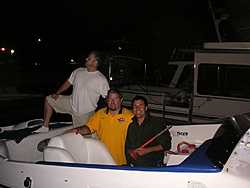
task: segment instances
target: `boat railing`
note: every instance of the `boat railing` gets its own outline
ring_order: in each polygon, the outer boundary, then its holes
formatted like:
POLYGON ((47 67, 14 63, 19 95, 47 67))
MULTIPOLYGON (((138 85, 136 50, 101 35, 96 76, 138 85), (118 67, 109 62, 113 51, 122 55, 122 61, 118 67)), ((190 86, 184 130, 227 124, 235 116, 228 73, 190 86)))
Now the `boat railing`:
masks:
POLYGON ((192 103, 193 105, 192 99, 192 95, 188 90, 176 88, 170 88, 153 86, 149 86, 139 85, 141 86, 133 85, 125 85, 121 90, 123 93, 124 100, 124 104, 127 108, 131 106, 131 100, 137 95, 141 95, 147 98, 149 105, 149 109, 153 111, 158 110, 156 111, 161 111, 162 117, 166 118, 168 111, 177 111, 175 112, 180 113, 185 114, 182 116, 187 116, 183 119, 188 122, 192 122, 192 109, 193 111, 192 103))

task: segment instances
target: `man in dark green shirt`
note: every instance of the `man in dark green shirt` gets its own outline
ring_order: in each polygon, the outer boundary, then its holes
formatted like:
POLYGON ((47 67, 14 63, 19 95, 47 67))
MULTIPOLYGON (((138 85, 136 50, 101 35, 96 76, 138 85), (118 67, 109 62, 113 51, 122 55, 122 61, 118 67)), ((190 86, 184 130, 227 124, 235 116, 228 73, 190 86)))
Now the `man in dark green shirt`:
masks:
POLYGON ((152 167, 161 165, 163 161, 164 155, 164 151, 171 149, 171 139, 169 131, 164 132, 164 133, 153 140, 153 141, 143 148, 141 146, 156 135, 166 128, 166 124, 165 124, 164 120, 156 117, 150 116, 149 112, 147 112, 148 108, 148 103, 146 98, 142 96, 136 96, 132 101, 132 109, 134 114, 133 121, 129 126, 127 133, 126 141, 125 146, 125 153, 128 165, 135 166, 144 166, 144 167, 148 166, 152 167), (131 149, 135 151, 139 158, 135 159, 127 152, 131 149))

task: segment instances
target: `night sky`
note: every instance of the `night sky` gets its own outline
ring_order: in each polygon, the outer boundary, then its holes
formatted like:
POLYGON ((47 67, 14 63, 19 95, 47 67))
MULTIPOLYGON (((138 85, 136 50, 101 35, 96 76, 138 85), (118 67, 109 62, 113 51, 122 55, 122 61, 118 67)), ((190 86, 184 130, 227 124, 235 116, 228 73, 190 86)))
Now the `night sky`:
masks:
POLYGON ((16 56, 23 62, 42 62, 51 63, 60 61, 65 62, 73 58, 77 61, 81 61, 91 50, 102 50, 104 41, 108 40, 121 39, 125 36, 131 40, 141 42, 143 51, 143 58, 150 62, 159 63, 168 61, 174 48, 194 47, 205 41, 216 41, 211 15, 207 9, 207 0, 147 0, 93 0, 89 1, 81 0, 51 0, 15 1, 9 0, 0 6, 1 15, 0 28, 0 45, 6 45, 16 50, 16 56), (40 38, 41 42, 36 41, 40 38))

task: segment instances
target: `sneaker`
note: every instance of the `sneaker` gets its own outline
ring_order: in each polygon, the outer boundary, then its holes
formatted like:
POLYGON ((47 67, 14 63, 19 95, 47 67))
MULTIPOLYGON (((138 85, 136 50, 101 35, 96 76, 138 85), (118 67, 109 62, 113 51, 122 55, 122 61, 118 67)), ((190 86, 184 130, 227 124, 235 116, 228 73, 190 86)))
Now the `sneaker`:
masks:
POLYGON ((48 132, 49 130, 49 128, 44 126, 41 127, 35 131, 33 131, 37 133, 42 132, 48 132))

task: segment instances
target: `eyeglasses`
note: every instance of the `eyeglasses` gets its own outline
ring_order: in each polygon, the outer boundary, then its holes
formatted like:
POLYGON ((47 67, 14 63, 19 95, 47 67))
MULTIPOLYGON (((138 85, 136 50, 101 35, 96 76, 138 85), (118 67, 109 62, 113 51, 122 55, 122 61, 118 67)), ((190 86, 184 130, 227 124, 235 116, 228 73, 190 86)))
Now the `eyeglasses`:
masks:
POLYGON ((121 98, 115 97, 117 98, 107 98, 108 101, 117 101, 121 98))

